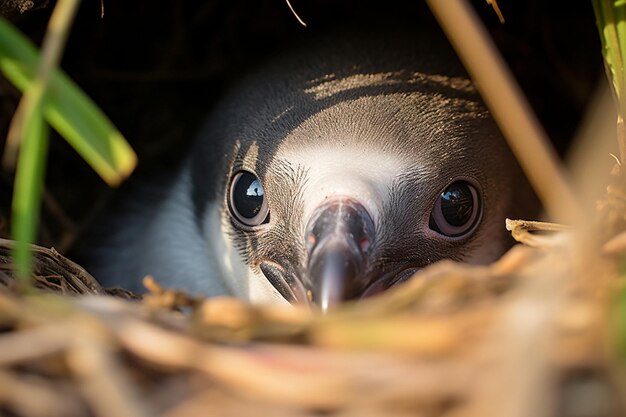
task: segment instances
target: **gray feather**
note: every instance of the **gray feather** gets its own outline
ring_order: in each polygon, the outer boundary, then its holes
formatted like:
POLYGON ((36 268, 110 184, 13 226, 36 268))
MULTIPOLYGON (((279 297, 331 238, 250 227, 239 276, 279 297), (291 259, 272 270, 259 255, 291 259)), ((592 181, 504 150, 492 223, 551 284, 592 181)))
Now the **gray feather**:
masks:
MULTIPOLYGON (((107 285, 117 285, 139 290, 141 276, 151 273, 164 284, 212 295, 230 293, 252 299, 258 280, 265 280, 257 265, 260 259, 272 259, 297 276, 304 266, 303 232, 308 196, 316 174, 306 161, 306 155, 323 155, 337 149, 358 167, 359 158, 378 154, 387 172, 397 164, 399 170, 383 190, 384 198, 377 212, 376 266, 384 271, 408 264, 423 265, 444 258, 486 263, 498 257, 511 243, 504 228, 504 217, 515 217, 534 212, 538 204, 520 170, 476 92, 445 42, 419 36, 399 34, 385 36, 329 37, 291 51, 256 70, 239 82, 219 103, 199 133, 196 145, 175 176, 165 181, 156 180, 133 188, 129 199, 113 210, 91 237, 88 268, 107 285), (467 178, 477 182, 483 193, 485 211, 477 231, 466 239, 433 239, 427 228, 432 205, 442 186, 455 178, 467 178), (263 181, 271 209, 271 225, 257 230, 242 230, 234 226, 229 217, 226 192, 230 178, 239 169, 253 170, 263 181), (283 156, 302 155, 305 164, 283 156), (250 275, 244 279, 235 275, 243 273, 250 275)), ((364 165, 363 174, 376 179, 377 164, 364 165)), ((269 299, 280 299, 276 290, 263 283, 269 299)))

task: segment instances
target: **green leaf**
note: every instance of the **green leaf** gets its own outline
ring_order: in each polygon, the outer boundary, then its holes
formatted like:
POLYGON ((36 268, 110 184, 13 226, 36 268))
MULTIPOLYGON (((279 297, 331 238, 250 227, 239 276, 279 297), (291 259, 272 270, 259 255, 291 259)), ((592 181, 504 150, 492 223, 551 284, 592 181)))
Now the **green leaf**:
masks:
POLYGON ((626 356, 626 287, 622 286, 616 296, 613 312, 614 333, 618 349, 624 359, 626 356))
MULTIPOLYGON (((54 129, 61 134, 107 183, 113 186, 117 185, 132 172, 136 164, 136 155, 122 135, 88 96, 67 77, 62 71, 57 69, 52 75, 42 106, 43 116, 54 129)), ((0 70, 19 90, 24 91, 32 85, 41 59, 34 45, 25 37, 11 26, 7 21, 0 17, 0 70)))
POLYGON ((31 260, 31 253, 29 244, 35 241, 39 219, 40 206, 48 145, 48 128, 43 119, 41 106, 36 106, 29 114, 25 114, 24 136, 17 166, 13 199, 12 204, 12 231, 16 244, 13 250, 13 258, 16 268, 16 275, 24 282, 30 278, 31 260))

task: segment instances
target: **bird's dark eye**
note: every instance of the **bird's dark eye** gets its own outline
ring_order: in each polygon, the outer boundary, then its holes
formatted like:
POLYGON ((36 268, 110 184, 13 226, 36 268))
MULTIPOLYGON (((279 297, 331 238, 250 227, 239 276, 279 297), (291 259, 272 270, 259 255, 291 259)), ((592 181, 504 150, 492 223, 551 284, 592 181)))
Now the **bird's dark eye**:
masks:
POLYGON ((247 171, 241 171, 234 175, 231 181, 229 195, 229 206, 232 216, 241 223, 247 226, 256 226, 268 221, 269 209, 263 186, 259 178, 255 175, 247 171))
POLYGON ((431 215, 429 225, 431 229, 448 237, 460 237, 472 231, 474 227, 480 219, 482 210, 481 201, 478 190, 466 181, 458 180, 449 185, 438 197, 431 215))

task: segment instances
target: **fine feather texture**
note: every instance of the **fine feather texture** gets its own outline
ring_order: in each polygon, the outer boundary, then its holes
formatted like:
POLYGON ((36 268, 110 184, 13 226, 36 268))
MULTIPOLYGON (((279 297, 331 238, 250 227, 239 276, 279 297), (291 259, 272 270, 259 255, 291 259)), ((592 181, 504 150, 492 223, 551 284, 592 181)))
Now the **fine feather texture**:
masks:
POLYGON ((443 258, 479 263, 493 261, 512 243, 504 227, 504 218, 534 214, 537 203, 521 171, 456 58, 445 43, 425 36, 398 34, 372 36, 333 35, 299 47, 269 62, 240 81, 218 104, 200 132, 195 146, 176 175, 165 181, 155 180, 135 186, 130 196, 107 216, 90 238, 87 267, 102 283, 140 290, 140 277, 150 274, 163 284, 209 295, 231 294, 256 302, 284 302, 283 297, 260 270, 260 262, 270 261, 291 277, 301 280, 306 266, 305 227, 315 208, 333 196, 348 196, 359 201, 372 216, 377 231, 368 273, 383 275, 426 265, 443 258), (436 200, 450 183, 461 178, 479 189, 483 209, 480 222, 468 236, 449 238, 430 229, 429 220, 436 200), (270 223, 247 229, 231 219, 228 207, 228 187, 232 176, 241 169, 256 173, 263 184, 270 209, 270 223))

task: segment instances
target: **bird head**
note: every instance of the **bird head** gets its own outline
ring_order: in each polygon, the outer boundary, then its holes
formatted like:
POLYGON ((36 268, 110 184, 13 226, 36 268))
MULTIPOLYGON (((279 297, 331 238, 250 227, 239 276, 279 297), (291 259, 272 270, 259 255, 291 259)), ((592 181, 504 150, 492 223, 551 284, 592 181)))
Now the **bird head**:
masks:
POLYGON ((260 302, 288 301, 314 304, 325 310, 341 302, 374 295, 410 278, 414 272, 443 258, 479 264, 495 260, 512 243, 504 227, 504 217, 516 217, 536 207, 534 196, 500 133, 456 59, 445 47, 422 40, 407 42, 350 40, 312 47, 280 59, 252 74, 225 98, 206 125, 191 159, 192 194, 198 223, 215 253, 225 285, 237 296, 260 302))

